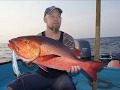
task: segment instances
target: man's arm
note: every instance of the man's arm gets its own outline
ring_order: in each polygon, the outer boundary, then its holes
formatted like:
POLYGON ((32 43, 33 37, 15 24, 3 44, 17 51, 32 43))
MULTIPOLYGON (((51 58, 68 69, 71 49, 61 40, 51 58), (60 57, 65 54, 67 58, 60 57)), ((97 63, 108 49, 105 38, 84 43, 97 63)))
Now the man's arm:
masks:
POLYGON ((75 47, 75 43, 73 37, 66 33, 64 33, 63 38, 63 43, 64 45, 69 47, 70 48, 74 48, 75 47))

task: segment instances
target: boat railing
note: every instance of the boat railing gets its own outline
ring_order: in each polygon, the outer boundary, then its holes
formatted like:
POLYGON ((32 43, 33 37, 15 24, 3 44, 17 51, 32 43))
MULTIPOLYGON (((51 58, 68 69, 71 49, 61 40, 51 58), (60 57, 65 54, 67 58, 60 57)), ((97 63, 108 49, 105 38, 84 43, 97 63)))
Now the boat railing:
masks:
POLYGON ((100 61, 105 63, 107 65, 113 58, 112 53, 111 52, 107 53, 109 52, 106 53, 105 51, 104 53, 100 54, 100 58, 99 59, 100 61))
POLYGON ((111 52, 107 53, 102 53, 100 56, 100 60, 108 59, 112 60, 113 59, 112 54, 111 52))

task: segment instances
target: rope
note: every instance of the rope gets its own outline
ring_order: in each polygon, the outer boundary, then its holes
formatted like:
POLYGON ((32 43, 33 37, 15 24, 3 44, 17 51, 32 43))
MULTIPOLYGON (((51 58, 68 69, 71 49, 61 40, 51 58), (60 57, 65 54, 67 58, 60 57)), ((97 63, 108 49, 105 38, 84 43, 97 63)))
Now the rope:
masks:
MULTIPOLYGON (((103 89, 108 89, 114 87, 120 88, 120 84, 115 85, 114 86, 112 82, 110 82, 103 80, 98 79, 97 89, 98 88, 103 89), (99 83, 103 83, 104 85, 99 84, 99 83)), ((92 82, 90 81, 88 81, 88 83, 92 88, 92 82)))

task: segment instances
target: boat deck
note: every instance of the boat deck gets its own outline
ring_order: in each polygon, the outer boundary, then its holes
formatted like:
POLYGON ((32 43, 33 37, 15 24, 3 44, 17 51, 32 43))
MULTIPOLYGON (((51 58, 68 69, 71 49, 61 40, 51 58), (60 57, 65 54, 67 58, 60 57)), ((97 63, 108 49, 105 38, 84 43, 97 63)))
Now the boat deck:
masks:
MULTIPOLYGON (((100 71, 98 73, 98 80, 99 78, 98 83, 99 81, 98 85, 100 87, 96 90, 120 90, 120 76, 119 78, 120 73, 120 69, 116 68, 111 68, 105 67, 100 71)), ((16 78, 12 69, 12 65, 11 62, 6 62, 8 63, 0 64, 0 72, 3 72, 1 73, 0 74, 0 90, 7 90, 7 86, 12 80, 16 78)), ((91 80, 84 71, 81 70, 81 71, 76 74, 70 74, 71 77, 72 75, 73 81, 75 83, 77 90, 92 90, 91 84, 90 80, 91 80)), ((36 66, 35 66, 31 68, 26 66, 22 61, 18 61, 18 64, 20 68, 20 71, 24 74, 35 72, 38 67, 36 66)))

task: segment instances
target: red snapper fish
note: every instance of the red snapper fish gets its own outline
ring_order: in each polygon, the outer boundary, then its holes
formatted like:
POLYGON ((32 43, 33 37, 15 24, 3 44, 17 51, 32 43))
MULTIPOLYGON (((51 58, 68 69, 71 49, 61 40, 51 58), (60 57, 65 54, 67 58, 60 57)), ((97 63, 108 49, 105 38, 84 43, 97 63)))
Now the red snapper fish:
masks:
MULTIPOLYGON (((97 79, 97 71, 103 67, 105 66, 105 64, 101 62, 95 61, 83 61, 77 58, 76 54, 72 51, 76 51, 74 50, 72 50, 68 47, 58 41, 57 41, 53 39, 41 36, 22 36, 20 37, 14 38, 10 40, 9 41, 8 47, 13 50, 14 50, 17 55, 21 57, 23 61, 31 62, 36 64, 42 68, 43 67, 47 67, 64 71, 70 70, 71 66, 80 66, 89 76, 95 80, 97 79)), ((77 52, 78 54, 78 51, 77 52)))

